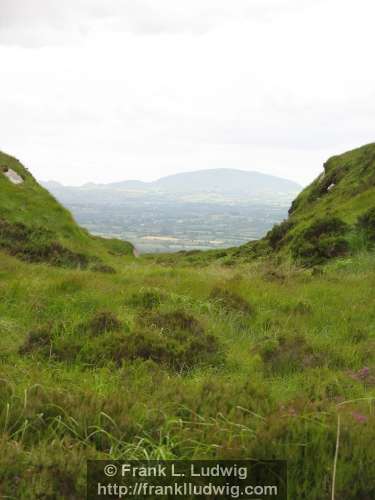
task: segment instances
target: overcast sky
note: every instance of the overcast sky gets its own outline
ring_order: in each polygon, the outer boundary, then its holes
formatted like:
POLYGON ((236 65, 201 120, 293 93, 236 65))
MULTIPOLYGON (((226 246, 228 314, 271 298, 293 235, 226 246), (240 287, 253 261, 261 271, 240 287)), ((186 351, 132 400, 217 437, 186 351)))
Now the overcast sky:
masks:
POLYGON ((225 167, 259 171, 289 178, 306 184, 320 172, 327 157, 375 140, 375 69, 374 58, 375 36, 375 0, 0 0, 0 149, 16 156, 40 179, 75 184, 86 182, 108 182, 129 179, 152 180, 165 175, 182 171, 225 167))

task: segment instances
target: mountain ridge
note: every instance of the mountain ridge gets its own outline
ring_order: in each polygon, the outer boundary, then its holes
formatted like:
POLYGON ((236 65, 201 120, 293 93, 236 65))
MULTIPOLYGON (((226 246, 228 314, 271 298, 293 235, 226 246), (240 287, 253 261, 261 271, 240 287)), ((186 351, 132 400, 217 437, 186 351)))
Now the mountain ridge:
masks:
POLYGON ((182 172, 161 177, 153 181, 142 181, 134 179, 108 183, 86 183, 79 186, 70 186, 54 181, 42 181, 41 184, 47 187, 52 187, 57 185, 64 188, 87 189, 137 189, 137 188, 146 190, 161 189, 185 191, 190 189, 192 191, 206 190, 213 191, 218 188, 222 192, 230 192, 231 189, 237 189, 243 191, 255 192, 257 190, 271 190, 278 186, 280 188, 291 191, 298 191, 303 188, 299 183, 277 176, 266 174, 256 171, 248 171, 239 169, 227 168, 220 168, 216 169, 205 169, 193 171, 182 172), (246 190, 244 187, 245 182, 246 190))
POLYGON ((143 253, 162 252, 198 249, 220 248, 243 244, 248 241, 260 238, 275 224, 284 218, 292 201, 302 188, 297 184, 284 179, 256 172, 250 172, 233 169, 210 169, 167 176, 150 183, 143 183, 139 181, 127 181, 102 185, 87 183, 79 187, 67 187, 53 183, 43 183, 62 204, 70 209, 81 225, 96 234, 122 238, 130 241, 143 253))

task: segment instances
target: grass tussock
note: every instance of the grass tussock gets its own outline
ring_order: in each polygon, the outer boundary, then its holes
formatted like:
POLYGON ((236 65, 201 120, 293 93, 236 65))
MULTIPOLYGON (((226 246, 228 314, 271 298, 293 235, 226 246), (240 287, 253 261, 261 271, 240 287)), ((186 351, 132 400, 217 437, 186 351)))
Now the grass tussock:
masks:
POLYGON ((237 293, 223 287, 215 286, 212 290, 209 298, 224 311, 227 313, 238 313, 244 315, 250 316, 255 314, 254 309, 249 302, 237 293))
POLYGON ((98 335, 103 334, 107 332, 114 331, 119 331, 123 326, 121 321, 111 312, 106 311, 102 311, 95 314, 93 318, 90 321, 87 326, 89 332, 93 335, 98 335))
POLYGON ((142 308, 148 310, 155 309, 153 308, 158 308, 165 298, 165 294, 159 290, 151 289, 145 289, 133 294, 128 301, 128 304, 132 307, 138 308, 142 308))

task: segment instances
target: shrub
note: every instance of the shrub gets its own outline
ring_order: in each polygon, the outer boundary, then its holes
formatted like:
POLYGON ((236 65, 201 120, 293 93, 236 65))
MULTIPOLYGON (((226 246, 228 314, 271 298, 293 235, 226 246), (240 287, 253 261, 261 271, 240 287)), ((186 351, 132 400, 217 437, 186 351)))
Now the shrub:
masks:
POLYGON ((122 339, 118 335, 117 339, 112 337, 115 342, 110 346, 106 343, 102 348, 111 350, 110 356, 119 366, 124 359, 133 361, 137 359, 151 360, 168 368, 178 371, 190 369, 203 363, 208 363, 217 360, 218 346, 216 338, 211 335, 203 335, 199 337, 194 337, 187 335, 183 336, 175 334, 164 335, 151 330, 140 330, 122 339))
POLYGON ((31 243, 23 247, 17 247, 10 253, 27 261, 32 262, 41 263, 45 262, 55 266, 76 268, 74 267, 87 268, 89 260, 87 256, 83 254, 74 252, 64 247, 59 242, 53 241, 48 243, 31 243))
POLYGON ((20 347, 19 352, 21 354, 30 354, 35 351, 42 351, 46 353, 50 352, 52 343, 52 336, 50 331, 46 328, 42 328, 38 330, 32 331, 28 334, 27 338, 22 346, 20 347))
POLYGON ((206 333, 200 322, 193 316, 181 310, 165 313, 151 313, 139 319, 140 329, 131 337, 129 346, 132 358, 150 359, 174 369, 180 370, 193 367, 202 363, 218 362, 221 358, 221 350, 218 341, 215 336, 206 333))
POLYGON ((329 259, 346 255, 349 251, 349 243, 343 236, 348 230, 347 224, 337 217, 326 217, 315 221, 303 231, 294 239, 291 249, 293 258, 301 261, 306 265, 313 265, 320 264, 329 259))
POLYGON ((27 340, 20 350, 22 354, 38 353, 44 357, 69 363, 81 363, 85 365, 100 367, 112 362, 118 367, 127 362, 133 362, 137 360, 149 360, 156 363, 164 368, 182 372, 203 364, 217 364, 223 362, 222 350, 216 337, 205 332, 203 327, 198 320, 182 311, 176 311, 168 313, 150 313, 138 318, 137 327, 133 332, 129 332, 124 326, 112 313, 106 312, 98 313, 87 325, 81 325, 82 331, 91 332, 91 336, 81 335, 57 335, 52 343, 52 335, 46 330, 30 334, 27 340))
POLYGON ((336 217, 332 216, 328 216, 324 218, 318 219, 311 224, 305 231, 305 238, 309 240, 323 236, 328 236, 339 235, 343 234, 347 231, 348 227, 346 223, 340 219, 336 217))
POLYGON ((96 314, 91 320, 88 325, 88 329, 93 335, 97 335, 102 334, 109 331, 117 331, 121 329, 123 325, 121 321, 112 313, 107 311, 101 311, 96 314))
POLYGON ((141 307, 145 309, 152 309, 157 307, 161 304, 162 296, 160 292, 156 290, 151 289, 147 289, 137 293, 133 294, 128 302, 130 306, 137 307, 141 307))
POLYGON ((21 223, 10 223, 0 218, 0 248, 4 249, 10 254, 28 262, 35 262, 40 263, 45 262, 55 266, 68 267, 72 268, 77 267, 86 268, 89 262, 89 259, 85 254, 74 252, 63 246, 58 242, 52 239, 53 235, 50 231, 40 228, 30 228, 21 223))
POLYGON ((249 315, 255 313, 252 307, 246 300, 236 293, 227 289, 218 286, 212 289, 210 296, 210 299, 216 302, 222 309, 228 313, 233 312, 249 315))
POLYGON ((371 242, 375 242, 375 207, 372 207, 366 212, 361 216, 359 218, 357 224, 358 228, 363 231, 371 242))
POLYGON ((116 270, 111 266, 105 264, 99 263, 96 264, 91 267, 91 269, 92 271, 97 272, 109 274, 115 274, 116 272, 116 270))
POLYGON ((131 362, 138 360, 150 360, 166 368, 181 372, 202 364, 209 364, 221 362, 223 358, 219 344, 215 336, 206 334, 201 324, 193 317, 181 311, 162 314, 155 313, 140 317, 135 331, 125 334, 119 331, 112 332, 106 335, 82 344, 81 349, 72 351, 73 358, 84 363, 100 366, 112 361, 119 367, 126 361, 131 362))
POLYGON ((267 371, 271 374, 285 375, 311 367, 319 366, 321 362, 320 356, 314 353, 312 348, 306 342, 305 338, 298 335, 292 338, 282 337, 277 340, 268 340, 260 347, 258 352, 260 353, 265 363, 267 371))
POLYGON ((288 232, 293 226, 292 221, 285 220, 281 223, 273 226, 273 228, 267 233, 266 237, 268 240, 270 245, 273 250, 277 250, 281 246, 284 239, 288 232))
POLYGON ((297 210, 299 206, 301 201, 301 197, 300 196, 293 200, 293 201, 290 208, 289 207, 288 214, 291 215, 297 210))
POLYGON ((319 240, 313 243, 307 242, 299 242, 292 247, 293 257, 302 261, 306 265, 313 265, 320 264, 329 259, 347 255, 349 251, 349 245, 346 239, 339 237, 337 238, 331 237, 319 240))
POLYGON ((199 321, 195 317, 190 314, 188 314, 182 310, 177 310, 172 312, 162 313, 152 313, 138 318, 139 324, 142 326, 149 326, 174 334, 177 332, 187 332, 196 335, 203 335, 204 331, 203 327, 199 321))
POLYGON ((220 250, 215 253, 215 257, 219 259, 219 258, 223 258, 227 256, 228 254, 228 252, 224 250, 220 250))

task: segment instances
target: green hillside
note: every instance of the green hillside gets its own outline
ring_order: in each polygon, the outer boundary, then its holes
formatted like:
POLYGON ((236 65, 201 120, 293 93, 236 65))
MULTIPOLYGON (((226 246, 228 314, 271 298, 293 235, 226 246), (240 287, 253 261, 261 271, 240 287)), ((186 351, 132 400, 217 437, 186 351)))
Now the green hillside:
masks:
POLYGON ((280 251, 291 254, 296 260, 303 264, 319 264, 331 258, 352 254, 371 244, 375 233, 375 144, 371 144, 330 159, 324 164, 324 172, 307 188, 297 197, 290 208, 288 220, 277 226, 268 234, 267 242, 273 251, 280 251))
POLYGON ((66 267, 88 267, 92 265, 98 266, 108 259, 108 254, 111 250, 126 255, 132 254, 132 246, 125 242, 101 239, 91 236, 88 232, 77 225, 68 211, 64 208, 43 188, 36 181, 26 168, 15 158, 0 152, 0 247, 7 251, 11 254, 32 262, 45 262, 66 267), (12 171, 19 175, 22 180, 19 184, 13 183, 5 174, 12 171))
POLYGON ((344 154, 330 158, 324 165, 324 172, 306 189, 295 200, 290 211, 292 218, 307 220, 312 217, 322 216, 327 214, 338 215, 347 223, 354 224, 357 220, 369 207, 375 205, 375 144, 370 144, 344 154))
POLYGON ((0 175, 1 238, 0 263, 0 497, 26 499, 85 499, 86 459, 287 459, 290 500, 331 500, 335 475, 334 499, 367 500, 375 496, 375 409, 375 254, 372 250, 374 146, 367 146, 327 162, 327 177, 344 167, 343 176, 335 178, 335 188, 316 195, 324 179, 314 183, 295 201, 289 221, 260 241, 233 250, 143 257, 121 256, 122 244, 93 238, 75 225, 69 214, 50 197, 16 161, 2 155, 0 166, 5 162, 25 178, 24 184, 14 185, 0 175), (115 272, 98 272, 91 260, 86 268, 58 261, 39 259, 21 248, 38 244, 38 233, 47 245, 54 240, 72 252, 96 258, 115 272), (33 231, 29 239, 8 226, 18 223, 33 231), (313 246, 305 255, 298 255, 298 242, 313 246), (314 251, 320 240, 325 240, 326 254, 314 251), (327 249, 342 249, 340 255, 327 249), (335 447, 338 451, 334 475, 335 447))

